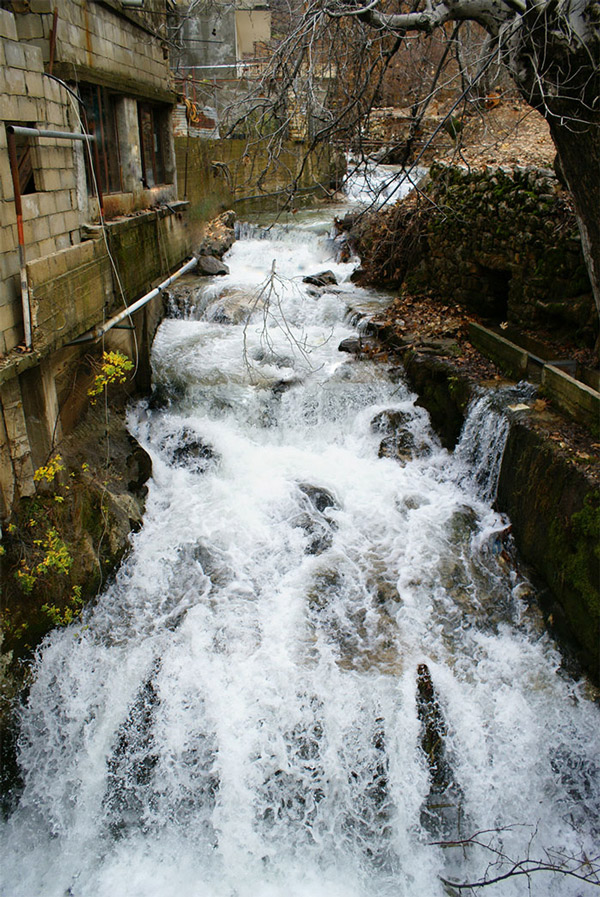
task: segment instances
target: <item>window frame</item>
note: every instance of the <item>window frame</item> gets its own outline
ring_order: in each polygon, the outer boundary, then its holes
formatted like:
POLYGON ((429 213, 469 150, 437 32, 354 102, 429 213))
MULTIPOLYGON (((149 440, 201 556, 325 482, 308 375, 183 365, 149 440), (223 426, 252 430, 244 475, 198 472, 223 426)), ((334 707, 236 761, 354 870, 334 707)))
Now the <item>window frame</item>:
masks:
POLYGON ((143 187, 147 189, 168 185, 167 156, 165 142, 166 108, 146 101, 138 101, 137 107, 138 113, 138 125, 143 187))
MULTIPOLYGON (((79 91, 86 113, 89 131, 96 137, 93 150, 96 155, 96 166, 103 195, 123 193, 123 178, 117 108, 117 94, 111 93, 108 89, 96 84, 85 83, 79 86, 79 91)), ((86 170, 88 174, 88 192, 93 195, 93 180, 89 171, 89 159, 86 152, 86 170)))

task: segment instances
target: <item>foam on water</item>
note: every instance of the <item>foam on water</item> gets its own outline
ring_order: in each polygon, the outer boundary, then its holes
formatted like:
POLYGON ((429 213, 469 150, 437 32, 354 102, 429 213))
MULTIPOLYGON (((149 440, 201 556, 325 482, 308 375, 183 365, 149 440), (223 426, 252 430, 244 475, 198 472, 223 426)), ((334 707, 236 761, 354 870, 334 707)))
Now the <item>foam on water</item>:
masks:
MULTIPOLYGON (((164 321, 154 347, 156 398, 131 410, 131 429, 153 457, 145 524, 117 578, 78 624, 52 634, 43 645, 22 726, 20 757, 26 783, 18 806, 2 828, 3 895, 58 897, 196 897, 364 897, 372 892, 397 897, 442 897, 441 875, 463 881, 482 876, 494 855, 475 847, 444 849, 432 843, 490 828, 504 856, 593 855, 599 822, 598 714, 582 686, 558 674, 559 656, 523 598, 524 584, 507 548, 495 550, 507 522, 488 505, 495 485, 478 475, 495 434, 475 445, 467 432, 456 458, 442 449, 407 387, 369 361, 356 361, 336 351, 338 342, 353 333, 347 322, 350 287, 309 295, 300 275, 327 267, 346 281, 351 270, 328 256, 330 244, 303 231, 279 233, 276 241, 253 238, 236 243, 227 260, 232 273, 199 296, 202 317, 164 321), (423 713, 417 701, 417 666, 427 663, 442 717, 446 781, 437 785, 423 746, 423 713), (228 293, 235 295, 237 320, 210 313, 228 293)), ((531 882, 534 895, 579 895, 586 885, 545 873, 531 882)), ((513 877, 498 887, 503 897, 527 894, 527 880, 513 877)))

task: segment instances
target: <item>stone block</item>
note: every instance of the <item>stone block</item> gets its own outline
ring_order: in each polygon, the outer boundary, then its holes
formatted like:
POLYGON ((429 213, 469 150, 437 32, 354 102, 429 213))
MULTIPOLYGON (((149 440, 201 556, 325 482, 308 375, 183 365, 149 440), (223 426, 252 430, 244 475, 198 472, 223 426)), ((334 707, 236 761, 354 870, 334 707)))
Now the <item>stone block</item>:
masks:
POLYGON ((49 218, 50 232, 52 236, 57 236, 63 234, 68 230, 65 225, 65 217, 64 213, 58 213, 53 215, 49 218))
POLYGON ((19 272, 19 256, 17 251, 0 254, 0 281, 6 282, 17 275, 19 272))
POLYGON ((51 13, 53 9, 53 5, 52 0, 30 0, 29 5, 31 12, 35 13, 46 14, 51 13))
POLYGON ((28 194, 23 196, 22 197, 22 205, 23 221, 26 222, 35 219, 39 216, 39 209, 38 194, 28 194))
POLYGON ((47 217, 49 220, 57 214, 55 195, 51 192, 41 192, 39 196, 40 218, 47 217))
POLYGON ((27 71, 25 74, 25 78, 26 88, 28 96, 38 99, 42 99, 45 98, 44 85, 44 79, 41 73, 32 71, 27 71))
POLYGON ((6 64, 7 66, 19 69, 26 69, 27 66, 24 46, 12 41, 5 42, 5 50, 6 64))
MULTIPOLYGON (((66 108, 64 104, 45 100, 43 106, 45 121, 55 129, 61 129, 68 130, 66 116, 66 108)), ((62 146, 64 142, 57 138, 58 145, 62 146)), ((72 146, 71 142, 69 142, 68 146, 72 146)))
POLYGON ((0 38, 2 38, 14 41, 18 41, 18 35, 14 16, 8 11, 0 8, 0 38))
POLYGON ((55 195, 56 208, 58 212, 64 212, 72 209, 71 198, 71 194, 69 190, 63 188, 61 181, 61 174, 58 172, 53 172, 57 177, 61 188, 55 195))
POLYGON ((6 225, 0 228, 0 253, 11 252, 17 248, 17 237, 16 226, 11 224, 12 225, 6 225))
POLYGON ((62 250, 68 248, 72 245, 71 243, 70 234, 62 234, 56 236, 56 243, 57 251, 62 250))
POLYGON ((44 81, 44 94, 47 99, 56 102, 66 102, 66 90, 63 96, 63 88, 56 82, 45 76, 44 81))
POLYGON ((52 253, 56 251, 56 243, 54 238, 50 237, 42 241, 38 246, 40 257, 43 257, 52 253))
POLYGON ((26 223, 24 227, 26 245, 33 243, 41 243, 46 240, 47 240, 50 235, 49 221, 47 216, 39 217, 30 222, 26 223))
POLYGON ((64 213, 65 215, 65 230, 68 231, 77 230, 79 227, 79 212, 71 210, 64 213))
POLYGON ((17 29, 20 40, 25 41, 34 38, 42 38, 44 34, 41 14, 20 15, 17 20, 17 29))
POLYGON ((13 303, 0 306, 0 331, 4 332, 16 327, 20 321, 20 309, 16 307, 14 303, 13 303))
MULTIPOLYGON (((20 96, 11 98, 17 102, 14 104, 15 114, 11 116, 13 120, 26 123, 33 122, 36 127, 39 117, 38 100, 24 96, 20 96)), ((9 117, 8 110, 4 114, 9 117)), ((10 101, 9 106, 10 109, 10 101)))
MULTIPOLYGON (((26 91, 25 78, 25 74, 23 70, 6 65, 0 72, 0 90, 3 95, 3 118, 8 119, 18 120, 19 116, 6 105, 13 95, 20 96, 25 95, 26 91)), ((16 104, 14 107, 16 111, 16 104)))
MULTIPOLYGON (((14 199, 14 191, 12 178, 9 161, 5 153, 1 153, 0 156, 0 199, 12 202, 14 199)), ((6 219, 2 217, 3 225, 6 219)), ((3 207, 0 204, 0 209, 3 207)))
POLYGON ((23 338, 22 326, 18 325, 3 332, 3 336, 5 341, 6 351, 8 354, 19 345, 23 338))

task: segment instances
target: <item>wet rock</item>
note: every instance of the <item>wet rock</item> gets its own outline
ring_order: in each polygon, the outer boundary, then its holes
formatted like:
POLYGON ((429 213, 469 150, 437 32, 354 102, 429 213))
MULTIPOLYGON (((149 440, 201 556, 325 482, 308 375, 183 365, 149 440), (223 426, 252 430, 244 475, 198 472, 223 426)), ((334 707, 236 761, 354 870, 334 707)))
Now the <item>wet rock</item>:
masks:
POLYGON ((376 415, 371 421, 371 431, 388 435, 393 433, 397 430, 405 427, 411 420, 411 415, 407 412, 396 410, 384 410, 376 415))
POLYGON ((148 454, 137 441, 133 436, 129 435, 129 442, 131 449, 125 460, 126 470, 126 475, 128 478, 127 489, 134 497, 144 499, 148 490, 145 484, 152 474, 152 460, 148 454))
POLYGON ((174 437, 169 437, 165 442, 165 448, 170 448, 169 443, 177 442, 170 452, 171 460, 174 466, 183 467, 195 472, 201 473, 205 472, 217 456, 211 446, 203 442, 195 432, 186 427, 174 437))
POLYGON ((357 337, 353 337, 351 338, 347 338, 341 341, 338 347, 338 351, 344 352, 357 355, 362 351, 363 343, 361 339, 357 337))
POLYGON ((235 211, 230 210, 223 213, 209 223, 206 229, 204 237, 196 250, 195 255, 215 256, 220 259, 231 247, 235 241, 235 232, 234 227, 236 219, 235 211))
POLYGON ((452 769, 447 757, 445 739, 448 732, 428 666, 423 663, 417 667, 417 711, 421 726, 420 745, 428 764, 430 776, 430 790, 421 810, 421 822, 432 834, 447 839, 456 838, 460 829, 462 797, 461 789, 455 781, 452 769))
POLYGON ((452 541, 461 543, 470 539, 472 534, 477 527, 478 519, 477 513, 472 507, 464 506, 452 514, 449 524, 449 533, 452 541))
POLYGON ((388 457, 403 461, 411 460, 417 451, 415 437, 407 426, 411 419, 411 415, 406 412, 400 411, 386 410, 375 416, 371 422, 372 432, 385 434, 380 444, 378 457, 388 457))
POLYGON ((321 487, 317 487, 310 484, 299 484, 299 489, 306 495, 317 510, 322 513, 328 508, 337 506, 334 496, 327 490, 321 487))
POLYGON ((217 257, 208 255, 201 255, 198 260, 196 271, 199 274, 214 276, 222 276, 230 273, 229 267, 217 257))
POLYGON ((339 283, 336 276, 332 271, 328 270, 312 275, 308 275, 303 278, 303 282, 309 284, 319 287, 323 287, 329 285, 333 285, 339 283))
POLYGON ((315 520, 309 513, 302 513, 292 520, 292 526, 303 530, 308 537, 307 543, 305 551, 308 555, 318 556, 331 547, 333 536, 330 528, 326 526, 320 521, 315 520))
POLYGON ((227 324, 238 324, 247 321, 253 311, 263 308, 264 302, 253 293, 242 289, 225 289, 206 311, 206 318, 212 322, 227 324))
POLYGON ((151 412, 164 410, 169 407, 174 403, 182 399, 185 394, 187 387, 185 383, 174 378, 168 381, 156 383, 153 390, 147 402, 147 409, 151 412))
POLYGON ((298 385, 302 383, 302 380, 299 378, 292 378, 288 380, 283 379, 276 382, 271 388, 273 394, 278 397, 280 396, 291 388, 298 385))
POLYGON ((384 580, 381 580, 376 583, 375 589, 377 602, 382 605, 390 603, 394 603, 396 604, 401 602, 401 597, 396 587, 392 584, 384 580))

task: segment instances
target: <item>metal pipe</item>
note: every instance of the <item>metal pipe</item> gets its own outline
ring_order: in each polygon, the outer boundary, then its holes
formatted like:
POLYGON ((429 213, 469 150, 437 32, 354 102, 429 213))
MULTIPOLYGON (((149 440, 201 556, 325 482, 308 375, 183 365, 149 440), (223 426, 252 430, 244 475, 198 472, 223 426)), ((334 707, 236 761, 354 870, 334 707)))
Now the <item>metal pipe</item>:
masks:
POLYGON ((25 350, 30 351, 32 347, 32 338, 31 315, 26 263, 21 194, 14 129, 10 125, 7 129, 7 144, 14 192, 15 212, 16 210, 19 257, 21 296, 24 332, 25 350))
POLYGON ((69 345, 98 340, 101 336, 148 303, 152 299, 158 295, 171 284, 184 274, 196 266, 198 259, 195 255, 192 259, 171 275, 158 286, 108 320, 103 324, 96 327, 79 337, 71 341, 69 345))
POLYGON ((6 128, 7 133, 22 136, 32 136, 48 138, 59 138, 75 140, 82 140, 94 141, 95 137, 91 134, 60 131, 18 126, 12 125, 8 125, 6 128))

